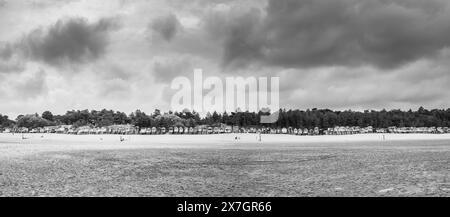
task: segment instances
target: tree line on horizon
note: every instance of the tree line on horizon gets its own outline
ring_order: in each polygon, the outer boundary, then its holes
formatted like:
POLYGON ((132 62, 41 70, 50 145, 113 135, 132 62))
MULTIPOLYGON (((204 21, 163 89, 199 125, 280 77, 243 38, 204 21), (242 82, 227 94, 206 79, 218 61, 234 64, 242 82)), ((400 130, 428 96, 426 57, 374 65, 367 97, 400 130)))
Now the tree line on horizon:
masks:
POLYGON ((421 107, 416 111, 388 110, 366 110, 362 112, 349 110, 341 111, 335 111, 328 109, 288 110, 284 109, 279 109, 279 117, 278 121, 272 124, 260 124, 260 117, 269 113, 257 112, 225 112, 221 113, 217 112, 209 113, 203 118, 196 111, 170 112, 162 113, 157 109, 150 114, 137 110, 128 115, 123 112, 103 109, 99 111, 93 110, 76 110, 68 111, 62 115, 54 115, 49 111, 45 111, 41 115, 37 114, 20 115, 13 121, 6 116, 0 114, 0 128, 13 127, 18 127, 35 128, 49 126, 64 125, 101 127, 105 126, 127 124, 131 124, 140 128, 153 127, 165 127, 176 126, 193 127, 199 125, 203 125, 218 126, 222 124, 231 125, 235 125, 243 127, 270 127, 279 128, 283 127, 306 128, 311 128, 318 127, 323 129, 330 128, 337 126, 355 126, 364 127, 371 126, 375 128, 386 128, 391 126, 400 127, 450 127, 450 109, 438 109, 428 110, 421 107))

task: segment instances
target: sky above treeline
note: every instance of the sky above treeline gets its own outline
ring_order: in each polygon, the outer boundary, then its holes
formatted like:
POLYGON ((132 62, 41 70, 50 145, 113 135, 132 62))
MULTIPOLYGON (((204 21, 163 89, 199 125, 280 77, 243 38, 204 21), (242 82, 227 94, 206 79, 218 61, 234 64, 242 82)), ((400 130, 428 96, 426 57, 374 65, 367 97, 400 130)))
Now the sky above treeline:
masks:
POLYGON ((222 78, 231 76, 280 77, 280 108, 327 108, 339 110, 388 109, 446 108, 450 107, 450 0, 198 0, 0 0, 0 113, 14 117, 18 115, 49 110, 57 114, 74 109, 113 109, 129 113, 137 109, 151 113, 156 107, 163 111, 170 110, 170 99, 174 91, 170 89, 171 80, 179 75, 190 77, 195 68, 203 69, 204 76, 218 76, 222 78))

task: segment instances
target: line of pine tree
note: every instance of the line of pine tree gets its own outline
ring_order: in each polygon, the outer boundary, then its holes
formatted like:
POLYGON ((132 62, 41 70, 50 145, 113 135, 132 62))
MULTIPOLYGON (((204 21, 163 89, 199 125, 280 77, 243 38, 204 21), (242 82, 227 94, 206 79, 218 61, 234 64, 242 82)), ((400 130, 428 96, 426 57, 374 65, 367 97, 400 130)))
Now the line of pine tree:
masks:
POLYGON ((279 128, 283 127, 308 128, 318 127, 324 129, 339 126, 355 126, 364 127, 371 126, 377 128, 386 128, 391 126, 402 127, 450 127, 450 110, 439 109, 427 110, 421 107, 416 111, 389 110, 391 111, 382 110, 378 111, 368 110, 362 112, 349 110, 343 111, 335 111, 327 109, 290 110, 282 109, 279 112, 279 118, 277 122, 272 124, 260 124, 260 116, 268 114, 261 112, 212 112, 203 117, 195 111, 171 112, 162 113, 157 108, 153 113, 147 114, 139 110, 127 115, 123 112, 104 109, 100 111, 92 110, 76 110, 68 111, 62 115, 53 115, 50 111, 46 111, 40 115, 39 114, 25 115, 19 115, 15 121, 11 121, 7 116, 0 115, 0 128, 11 127, 22 127, 33 128, 46 126, 59 125, 89 126, 98 127, 123 124, 132 124, 139 127, 163 127, 178 126, 193 127, 199 125, 203 125, 218 126, 222 124, 246 127, 270 127, 279 128))

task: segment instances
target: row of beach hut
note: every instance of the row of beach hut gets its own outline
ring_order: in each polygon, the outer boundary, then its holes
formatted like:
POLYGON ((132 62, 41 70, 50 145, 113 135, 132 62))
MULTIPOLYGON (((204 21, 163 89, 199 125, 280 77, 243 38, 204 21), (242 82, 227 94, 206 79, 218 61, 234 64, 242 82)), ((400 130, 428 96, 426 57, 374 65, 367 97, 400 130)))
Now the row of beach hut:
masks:
POLYGON ((125 135, 138 134, 142 135, 161 134, 213 134, 236 133, 250 133, 273 134, 309 135, 346 135, 372 133, 430 133, 450 133, 450 129, 447 127, 408 127, 396 128, 398 127, 380 128, 376 129, 370 126, 364 128, 358 127, 338 126, 333 128, 321 129, 317 127, 308 129, 309 128, 296 128, 290 127, 286 128, 252 127, 226 126, 228 125, 216 126, 208 126, 204 125, 193 127, 173 126, 175 127, 159 127, 139 128, 132 125, 115 125, 104 127, 91 127, 89 126, 75 127, 71 125, 62 125, 60 126, 51 126, 31 129, 25 128, 4 129, 2 133, 48 133, 69 134, 78 135, 101 134, 120 134, 125 135))

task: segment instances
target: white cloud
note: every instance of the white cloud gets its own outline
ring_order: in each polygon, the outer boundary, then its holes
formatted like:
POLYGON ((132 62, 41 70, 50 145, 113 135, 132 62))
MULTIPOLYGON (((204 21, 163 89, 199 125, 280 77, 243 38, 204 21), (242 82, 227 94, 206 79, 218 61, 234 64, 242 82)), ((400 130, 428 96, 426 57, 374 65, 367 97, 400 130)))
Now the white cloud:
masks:
MULTIPOLYGON (((281 107, 296 108, 366 109, 397 108, 407 109, 421 106, 442 108, 450 106, 449 84, 450 80, 450 49, 440 50, 438 54, 422 57, 418 55, 399 67, 379 68, 365 64, 355 66, 351 64, 345 65, 321 64, 321 58, 314 59, 314 63, 305 68, 300 64, 273 64, 254 54, 268 49, 246 39, 256 38, 265 31, 247 33, 253 25, 262 21, 267 15, 268 2, 257 0, 196 0, 187 2, 183 0, 111 0, 106 3, 102 0, 33 1, 19 0, 6 2, 0 9, 0 105, 0 113, 14 117, 18 115, 49 110, 60 113, 73 109, 116 109, 129 113, 138 108, 151 113, 156 107, 167 111, 172 93, 168 85, 173 77, 181 75, 191 77, 193 68, 202 68, 205 76, 213 75, 223 77, 236 75, 243 76, 280 76, 281 95, 281 107), (94 26, 99 20, 112 17, 120 21, 121 28, 108 33, 108 44, 96 55, 92 56, 89 49, 82 50, 83 61, 72 61, 77 67, 67 68, 55 66, 43 56, 25 58, 18 55, 16 46, 30 32, 37 29, 49 30, 59 20, 78 18, 84 19, 86 26, 94 26), (179 23, 179 28, 168 28, 170 40, 151 39, 155 29, 148 28, 154 20, 172 13, 179 23), (246 67, 230 69, 221 67, 228 51, 229 58, 246 67), (233 50, 226 48, 227 43, 232 46, 233 50)), ((297 54, 295 39, 268 44, 274 50, 288 46, 279 53, 287 63, 291 54, 297 54)), ((423 14, 439 9, 432 6, 424 6, 417 1, 405 5, 413 9, 421 6, 423 14)), ((285 18, 295 27, 296 17, 271 12, 279 23, 285 18)), ((269 26, 276 30, 274 34, 290 32, 282 26, 269 26)), ((442 13, 438 19, 432 21, 441 24, 447 22, 448 16, 442 13)), ((86 42, 95 41, 105 35, 92 34, 93 39, 86 42)), ((435 33, 447 37, 445 29, 435 33)), ((330 44, 321 43, 329 47, 334 47, 330 44)), ((167 30, 163 21, 162 29, 167 30)), ((90 43, 83 48, 91 48, 90 43)), ((281 38, 285 35, 274 35, 281 38)), ((56 57, 49 60, 60 60, 56 57)), ((320 18, 315 22, 320 24, 320 18)), ((64 56, 69 53, 61 52, 64 56)))

